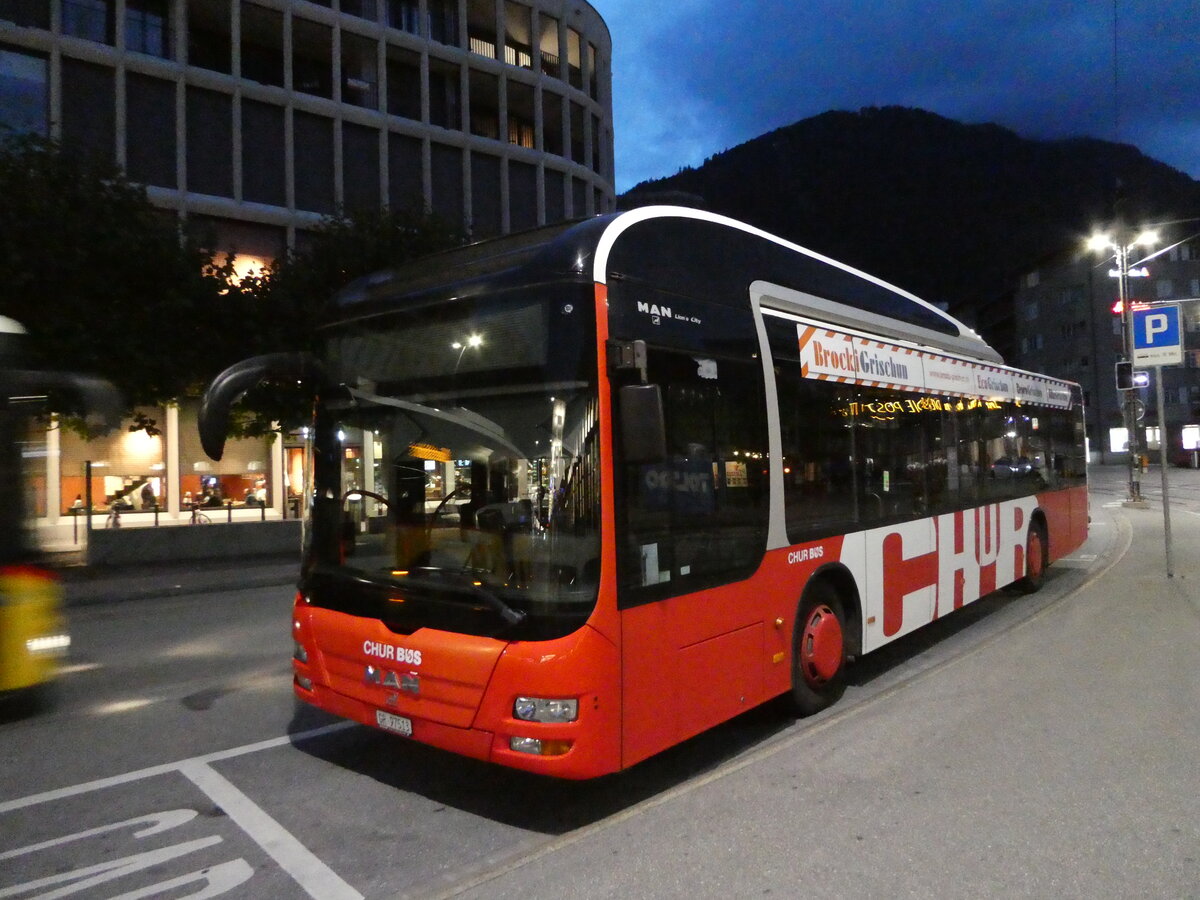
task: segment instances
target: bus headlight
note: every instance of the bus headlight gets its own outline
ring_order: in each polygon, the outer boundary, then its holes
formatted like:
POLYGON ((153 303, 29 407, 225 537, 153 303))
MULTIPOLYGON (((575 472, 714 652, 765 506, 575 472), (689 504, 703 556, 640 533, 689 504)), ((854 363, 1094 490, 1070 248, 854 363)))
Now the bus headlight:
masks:
POLYGON ((549 723, 560 723, 576 721, 579 702, 575 699, 548 699, 528 697, 518 697, 514 703, 513 714, 515 718, 526 721, 549 723))
POLYGON ((294 641, 294 646, 293 659, 306 664, 308 661, 308 656, 307 651, 303 644, 298 641, 294 641))
POLYGON ((59 656, 64 654, 68 651, 71 642, 69 634, 62 634, 46 635, 28 639, 26 643, 26 649, 32 656, 59 656))

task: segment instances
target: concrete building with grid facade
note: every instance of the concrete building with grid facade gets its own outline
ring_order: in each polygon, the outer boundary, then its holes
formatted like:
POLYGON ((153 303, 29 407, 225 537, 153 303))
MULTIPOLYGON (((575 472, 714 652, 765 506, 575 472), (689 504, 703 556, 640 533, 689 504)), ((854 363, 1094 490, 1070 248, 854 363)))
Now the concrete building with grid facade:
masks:
POLYGON ((132 180, 146 185, 154 204, 214 229, 221 249, 235 248, 250 262, 268 261, 295 244, 324 216, 365 207, 427 208, 479 238, 615 209, 611 88, 611 43, 606 24, 588 3, 556 0, 0 0, 0 125, 39 132, 120 165, 132 180))

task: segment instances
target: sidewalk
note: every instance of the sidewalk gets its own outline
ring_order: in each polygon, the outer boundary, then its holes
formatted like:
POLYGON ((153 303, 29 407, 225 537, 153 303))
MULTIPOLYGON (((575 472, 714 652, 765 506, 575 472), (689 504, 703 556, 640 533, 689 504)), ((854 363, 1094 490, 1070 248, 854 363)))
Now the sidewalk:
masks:
POLYGON ((446 897, 559 898, 566 884, 580 898, 800 896, 871 898, 913 897, 1200 898, 1200 532, 1200 471, 1171 470, 1176 575, 1165 577, 1158 469, 1143 476, 1149 509, 1124 509, 1125 469, 1095 467, 1093 474, 1093 537, 1081 553, 1052 572, 1043 593, 1004 604, 1008 621, 983 620, 969 626, 976 638, 967 649, 947 653, 940 644, 922 653, 916 672, 860 693, 700 776, 448 891, 446 897))
POLYGON ((69 566, 58 569, 68 607, 186 595, 206 592, 294 585, 299 578, 300 558, 298 551, 290 554, 223 560, 209 560, 186 563, 160 563, 137 566, 69 566))

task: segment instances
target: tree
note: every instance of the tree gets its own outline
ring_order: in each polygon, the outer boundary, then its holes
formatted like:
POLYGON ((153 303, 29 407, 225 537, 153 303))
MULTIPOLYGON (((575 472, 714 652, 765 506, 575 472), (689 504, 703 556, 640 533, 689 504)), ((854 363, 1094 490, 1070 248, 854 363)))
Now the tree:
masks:
MULTIPOLYGON (((420 211, 384 208, 358 211, 327 218, 308 236, 303 249, 278 260, 260 275, 243 278, 235 288, 244 297, 240 305, 252 319, 253 343, 243 343, 243 355, 316 349, 316 328, 326 319, 330 302, 337 292, 357 278, 463 244, 465 235, 434 215, 420 211)), ((232 423, 234 433, 244 436, 261 435, 276 426, 295 427, 305 422, 310 411, 307 394, 291 385, 268 384, 248 393, 232 423)))
POLYGON ((46 138, 24 134, 0 142, 0 248, 0 312, 21 322, 30 333, 30 363, 36 367, 78 370, 102 376, 116 384, 130 406, 159 405, 194 392, 208 371, 233 357, 234 345, 216 323, 235 321, 242 295, 228 290, 230 269, 218 266, 212 252, 181 232, 174 216, 152 206, 143 188, 127 180, 119 170, 89 157, 73 154, 46 138))
POLYGON ((262 352, 309 349, 313 346, 315 327, 325 318, 327 305, 338 291, 361 276, 402 265, 407 262, 462 244, 465 236, 434 215, 418 211, 384 208, 358 211, 327 218, 308 236, 303 249, 275 262, 262 276, 244 280, 239 288, 254 299, 253 304, 261 318, 262 352))
MULTIPOLYGON (((129 406, 157 406, 199 395, 211 378, 231 363, 256 353, 312 348, 325 305, 335 292, 356 277, 462 243, 463 235, 425 212, 375 210, 327 218, 310 236, 304 250, 276 261, 261 275, 239 279, 231 266, 236 248, 217 247, 213 236, 182 228, 174 214, 154 207, 142 186, 129 181, 118 169, 38 136, 21 135, 0 142, 0 313, 20 321, 30 333, 29 364, 38 368, 69 369, 106 377, 121 390, 129 406)), ((255 393, 239 430, 247 434, 263 433, 273 419, 295 423, 295 398, 283 403, 268 390, 255 393)), ((155 428, 154 420, 138 419, 135 426, 155 428)))

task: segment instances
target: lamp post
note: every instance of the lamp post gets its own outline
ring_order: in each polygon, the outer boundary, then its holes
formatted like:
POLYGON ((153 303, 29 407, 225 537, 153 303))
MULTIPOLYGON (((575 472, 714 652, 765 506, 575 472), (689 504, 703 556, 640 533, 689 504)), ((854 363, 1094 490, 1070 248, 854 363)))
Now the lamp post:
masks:
MULTIPOLYGON (((1152 245, 1158 241, 1157 233, 1146 229, 1130 239, 1130 230, 1121 222, 1116 229, 1116 239, 1107 234, 1097 234, 1088 240, 1089 249, 1099 252, 1110 252, 1116 264, 1115 270, 1111 273, 1118 279, 1118 298, 1121 315, 1124 359, 1132 364, 1134 357, 1134 325, 1128 286, 1130 274, 1130 252, 1138 245, 1152 245)), ((1137 401, 1132 389, 1122 389, 1118 384, 1118 390, 1121 395, 1123 416, 1127 437, 1129 472, 1127 503, 1143 503, 1140 480, 1141 460, 1141 443, 1136 411, 1137 401)))

